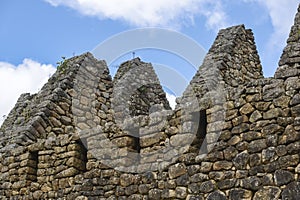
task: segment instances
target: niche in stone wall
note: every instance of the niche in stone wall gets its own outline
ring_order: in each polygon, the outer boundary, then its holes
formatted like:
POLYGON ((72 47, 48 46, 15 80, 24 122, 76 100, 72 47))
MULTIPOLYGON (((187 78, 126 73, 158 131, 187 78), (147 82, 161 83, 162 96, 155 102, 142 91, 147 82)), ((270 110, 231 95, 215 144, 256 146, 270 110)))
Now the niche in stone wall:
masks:
POLYGON ((67 166, 76 168, 78 170, 82 172, 85 172, 86 170, 86 165, 88 160, 87 157, 87 150, 88 152, 86 145, 86 139, 83 139, 83 138, 79 140, 74 141, 76 142, 68 146, 68 151, 72 151, 74 153, 70 154, 73 155, 67 162, 67 166))
POLYGON ((87 146, 87 142, 85 138, 81 138, 83 139, 76 141, 76 142, 80 148, 81 158, 83 162, 82 165, 82 171, 86 171, 86 165, 88 160, 87 157, 87 151, 88 153, 87 146))
POLYGON ((128 148, 128 150, 133 152, 140 153, 141 148, 140 141, 140 133, 139 135, 140 129, 137 127, 127 127, 124 131, 127 133, 125 137, 121 138, 117 138, 117 139, 122 139, 118 141, 120 142, 116 142, 115 144, 120 147, 120 145, 124 146, 125 145, 121 143, 125 143, 126 144, 126 148, 128 148))
POLYGON ((140 153, 141 146, 140 145, 139 129, 140 128, 132 128, 130 131, 130 136, 132 137, 133 141, 132 150, 135 152, 140 153))
POLYGON ((207 117, 206 110, 200 110, 200 112, 196 112, 192 113, 192 117, 194 124, 195 122, 197 126, 196 132, 196 136, 193 142, 192 141, 191 151, 197 153, 200 151, 200 153, 204 153, 207 151, 207 147, 206 138, 205 140, 207 133, 207 117))
POLYGON ((138 137, 133 137, 134 141, 134 146, 133 144, 134 149, 132 150, 134 150, 138 153, 140 153, 141 148, 140 143, 140 138, 138 137))
POLYGON ((25 164, 26 174, 26 179, 32 181, 37 181, 37 177, 38 163, 39 162, 38 157, 38 151, 31 151, 33 152, 28 152, 28 157, 25 161, 26 165, 25 164))

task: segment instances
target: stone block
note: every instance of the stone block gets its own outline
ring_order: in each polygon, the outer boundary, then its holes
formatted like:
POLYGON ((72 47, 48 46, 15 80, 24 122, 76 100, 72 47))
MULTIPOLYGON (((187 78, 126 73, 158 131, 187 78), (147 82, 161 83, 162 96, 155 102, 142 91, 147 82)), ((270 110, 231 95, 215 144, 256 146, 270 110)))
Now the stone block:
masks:
POLYGON ((264 187, 255 193, 254 198, 253 196, 253 200, 262 200, 260 199, 269 200, 278 199, 280 198, 280 194, 281 192, 280 188, 271 186, 267 186, 265 187, 264 187))
POLYGON ((231 189, 229 192, 229 198, 232 200, 248 199, 250 200, 252 196, 252 192, 249 190, 244 189, 240 188, 233 188, 235 189, 231 189))
POLYGON ((172 180, 173 179, 182 175, 188 172, 187 171, 187 170, 185 165, 181 163, 177 163, 179 164, 171 165, 173 166, 169 167, 168 174, 169 172, 169 176, 172 180))
POLYGON ((294 180, 294 176, 291 172, 284 170, 278 170, 276 171, 275 172, 274 177, 275 183, 278 187, 279 186, 285 185, 289 183, 293 180, 294 180))
POLYGON ((213 170, 219 171, 222 170, 227 170, 231 169, 231 168, 233 165, 233 163, 228 161, 218 161, 214 163, 213 166, 213 170))
POLYGON ((175 191, 176 195, 176 198, 181 199, 185 199, 187 195, 187 188, 185 187, 176 187, 175 191))
POLYGON ((203 193, 208 193, 214 190, 215 190, 216 186, 216 185, 215 181, 211 180, 207 181, 206 181, 200 184, 200 186, 199 191, 203 193))
POLYGON ((187 134, 179 134, 171 136, 170 140, 170 144, 174 147, 179 147, 188 145, 192 144, 192 143, 194 140, 196 136, 195 134, 191 134, 185 133, 187 134))
POLYGON ((246 103, 245 105, 240 108, 239 112, 243 115, 247 115, 253 112, 255 109, 250 103, 246 103))
POLYGON ((158 143, 161 141, 164 141, 166 139, 166 135, 162 132, 158 132, 153 134, 140 137, 140 146, 143 147, 148 147, 158 143))
POLYGON ((227 199, 225 193, 221 191, 217 190, 218 191, 215 191, 211 193, 207 196, 207 200, 214 200, 216 199, 221 200, 225 200, 227 199))

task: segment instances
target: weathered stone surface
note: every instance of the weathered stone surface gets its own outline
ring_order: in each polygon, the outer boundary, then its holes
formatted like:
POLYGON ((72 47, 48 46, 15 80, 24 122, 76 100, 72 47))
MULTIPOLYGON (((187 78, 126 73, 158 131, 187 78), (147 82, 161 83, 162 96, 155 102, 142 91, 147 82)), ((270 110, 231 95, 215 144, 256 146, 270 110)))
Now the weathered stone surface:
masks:
POLYGON ((151 146, 161 141, 164 141, 166 139, 166 135, 164 133, 160 132, 155 134, 145 136, 140 138, 140 146, 142 147, 146 147, 151 146))
POLYGON ((231 146, 227 148, 223 151, 224 157, 226 160, 232 160, 238 153, 238 151, 233 147, 231 146))
POLYGON ((277 158, 275 147, 269 147, 269 148, 262 151, 262 162, 265 163, 270 162, 274 162, 277 158))
POLYGON ((255 200, 269 200, 278 199, 280 198, 280 194, 281 192, 280 188, 276 187, 268 186, 270 187, 264 187, 255 193, 254 197, 252 198, 255 200))
POLYGON ((237 180, 235 179, 228 179, 218 182, 218 188, 223 190, 225 189, 229 189, 234 187, 236 183, 237 180))
POLYGON ((283 129, 280 125, 276 124, 271 124, 266 126, 262 129, 262 133, 265 135, 267 135, 282 133, 283 131, 283 129))
POLYGON ((284 188, 281 195, 282 199, 290 199, 295 200, 299 198, 300 194, 300 183, 298 182, 295 182, 288 184, 286 188, 284 188))
POLYGON ((70 168, 69 168, 57 174, 56 177, 57 178, 71 177, 79 173, 79 172, 76 168, 72 167, 70 168))
POLYGON ((291 104, 292 106, 300 104, 300 94, 296 94, 292 99, 290 102, 290 106, 291 104))
POLYGON ((282 170, 277 170, 274 175, 275 184, 278 186, 281 186, 286 184, 292 181, 294 178, 292 173, 288 171, 282 170))
POLYGON ((251 113, 255 110, 251 104, 249 103, 245 104, 242 108, 239 109, 241 110, 239 110, 242 115, 246 115, 251 113))
POLYGON ((250 142, 249 147, 249 152, 253 153, 258 152, 259 152, 267 147, 266 140, 264 139, 260 139, 262 140, 257 140, 250 142))
POLYGON ((286 144, 297 141, 300 139, 300 132, 295 130, 293 126, 289 125, 285 128, 283 135, 281 136, 280 136, 279 140, 279 144, 286 144))
POLYGON ((171 198, 175 198, 176 196, 176 192, 173 190, 168 189, 164 189, 163 191, 162 189, 161 198, 164 199, 171 198))
POLYGON ((220 170, 227 170, 231 169, 232 165, 233 165, 232 162, 226 161, 219 161, 215 162, 213 166, 213 170, 219 171, 220 170))
POLYGON ((176 184, 179 186, 188 186, 189 182, 189 177, 187 173, 177 178, 176 179, 176 184))
POLYGON ((143 194, 147 194, 148 193, 150 189, 148 185, 142 184, 143 185, 139 185, 139 189, 138 187, 139 193, 143 194))
POLYGON ((187 188, 183 187, 176 187, 175 191, 176 193, 176 197, 180 199, 185 199, 187 195, 187 188))
POLYGON ((121 186, 125 187, 131 185, 134 181, 134 176, 130 174, 122 174, 120 177, 120 182, 121 186))
POLYGON ((245 123, 243 123, 239 125, 234 127, 232 130, 232 133, 235 134, 240 134, 249 130, 250 128, 249 124, 245 123))
POLYGON ((155 189, 151 189, 149 192, 149 199, 154 200, 160 200, 161 198, 161 190, 155 189))
POLYGON ((252 31, 241 25, 221 30, 199 69, 182 95, 176 99, 176 108, 171 110, 164 91, 151 64, 142 62, 139 58, 135 58, 120 65, 113 80, 110 75, 105 61, 98 61, 89 53, 61 61, 56 72, 36 95, 22 94, 15 106, 0 128, 0 199, 137 199, 274 199, 299 199, 300 108, 300 45, 299 40, 300 6, 287 44, 274 77, 264 78, 252 31))
POLYGON ((201 182, 205 181, 209 179, 208 175, 202 173, 198 173, 190 177, 190 181, 193 182, 201 182))
POLYGON ((253 123, 254 122, 259 121, 257 120, 262 119, 263 116, 262 115, 260 111, 256 110, 257 111, 254 111, 251 115, 249 119, 249 121, 253 123))
POLYGON ((271 109, 263 114, 263 119, 271 119, 279 117, 282 115, 282 110, 279 108, 273 108, 275 109, 271 109))
POLYGON ((234 166, 238 169, 246 169, 247 165, 249 161, 250 156, 249 155, 247 152, 243 152, 239 154, 233 159, 233 162, 234 166))
POLYGON ((203 196, 195 195, 188 195, 186 199, 189 200, 204 200, 204 197, 203 196))
POLYGON ((241 181, 240 185, 244 188, 249 189, 252 191, 254 191, 258 190, 261 186, 261 184, 262 184, 260 179, 257 177, 252 176, 242 180, 241 181))
POLYGON ((187 171, 187 170, 185 165, 183 164, 177 163, 179 164, 174 165, 170 167, 168 173, 170 178, 172 179, 182 175, 188 172, 187 171))
POLYGON ((274 99, 280 96, 282 96, 283 93, 284 95, 284 89, 281 83, 281 82, 277 81, 279 82, 272 83, 274 84, 264 86, 263 91, 263 98, 265 101, 269 101, 274 99))
POLYGON ((290 100, 290 97, 286 96, 282 96, 278 98, 273 100, 275 106, 283 108, 287 108, 289 104, 290 100))
POLYGON ((300 105, 299 104, 291 108, 291 113, 292 117, 299 117, 300 113, 300 105))
POLYGON ((193 134, 177 134, 179 135, 175 135, 170 138, 170 144, 175 147, 183 146, 188 145, 190 145, 193 141, 195 139, 195 135, 193 134))
POLYGON ((247 199, 251 199, 252 193, 250 190, 247 190, 239 188, 234 188, 236 189, 231 189, 229 192, 229 198, 233 200, 247 199))
POLYGON ((201 191, 199 192, 208 193, 212 191, 216 188, 216 184, 215 181, 209 180, 211 181, 206 181, 202 183, 201 184, 199 189, 201 191))
POLYGON ((207 199, 209 200, 213 200, 217 199, 222 200, 226 200, 226 197, 224 193, 220 191, 215 191, 211 193, 207 196, 207 199))

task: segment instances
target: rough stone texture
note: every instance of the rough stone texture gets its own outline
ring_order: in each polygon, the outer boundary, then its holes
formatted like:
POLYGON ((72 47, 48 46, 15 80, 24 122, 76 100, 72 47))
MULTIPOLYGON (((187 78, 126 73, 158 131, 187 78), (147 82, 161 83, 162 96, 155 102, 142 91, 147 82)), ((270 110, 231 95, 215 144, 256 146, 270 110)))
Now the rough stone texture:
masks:
POLYGON ((280 189, 276 187, 271 187, 272 186, 268 187, 264 187, 255 193, 254 198, 252 199, 257 200, 268 200, 279 199, 280 197, 280 189))
POLYGON ((113 80, 104 61, 98 61, 89 53, 66 60, 59 66, 57 71, 36 95, 22 94, 0 129, 0 199, 191 199, 299 199, 300 195, 300 153, 300 76, 300 39, 299 35, 300 23, 300 7, 274 78, 263 78, 262 69, 256 49, 253 34, 242 25, 221 30, 199 69, 182 96, 178 98, 175 110, 170 109, 166 96, 151 65, 136 58, 122 64, 113 80))

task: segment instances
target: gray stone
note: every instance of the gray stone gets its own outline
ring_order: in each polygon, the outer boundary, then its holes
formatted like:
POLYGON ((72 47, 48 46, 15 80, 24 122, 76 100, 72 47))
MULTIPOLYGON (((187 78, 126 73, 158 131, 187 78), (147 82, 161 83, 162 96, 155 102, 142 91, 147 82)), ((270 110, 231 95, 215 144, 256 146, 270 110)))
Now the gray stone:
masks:
POLYGON ((260 120, 258 119, 262 119, 263 115, 262 117, 261 111, 260 113, 257 109, 256 111, 254 111, 251 115, 249 119, 249 121, 253 123, 254 122, 260 120))
POLYGON ((178 135, 173 135, 170 139, 170 144, 173 146, 178 148, 178 147, 192 144, 193 140, 195 139, 195 135, 193 134, 176 134, 178 135))
POLYGON ((175 198, 176 196, 176 192, 174 190, 164 189, 163 191, 162 189, 161 197, 162 199, 175 198))
POLYGON ((300 94, 296 94, 292 99, 290 102, 290 105, 294 106, 300 104, 300 94))
POLYGON ((130 174, 122 174, 120 177, 120 182, 121 186, 125 187, 131 185, 134 181, 134 176, 130 174))
POLYGON ((279 108, 273 108, 275 109, 271 109, 263 114, 263 119, 270 119, 277 118, 281 116, 282 116, 282 110, 279 108))
POLYGON ((223 151, 224 154, 224 158, 227 160, 232 160, 238 153, 238 151, 232 146, 230 146, 223 151))
POLYGON ((283 93, 284 95, 284 88, 282 86, 282 82, 276 81, 278 82, 272 83, 274 84, 264 86, 263 89, 263 99, 266 101, 270 101, 280 96, 282 96, 283 93))
POLYGON ((176 184, 179 186, 188 186, 189 182, 189 177, 187 173, 183 175, 176 178, 176 184))
POLYGON ((289 184, 288 184, 286 188, 284 188, 281 195, 282 199, 297 200, 299 199, 300 193, 300 182, 293 182, 289 184))
POLYGON ((255 110, 251 104, 249 103, 245 104, 242 108, 239 109, 241 110, 239 110, 242 115, 246 115, 251 113, 255 110))
POLYGON ((223 190, 225 189, 229 189, 234 187, 236 183, 237 180, 235 179, 225 179, 227 180, 223 180, 219 182, 218 183, 218 188, 223 190))
POLYGON ((186 199, 187 200, 204 200, 204 197, 203 196, 195 195, 188 195, 186 199))
POLYGON ((201 182, 200 188, 200 192, 207 193, 211 192, 212 191, 216 188, 216 184, 215 181, 211 180, 207 181, 206 181, 202 183, 201 182))
POLYGON ((277 158, 275 147, 269 147, 269 148, 262 151, 262 161, 263 163, 272 162, 276 160, 277 158))
POLYGON ((190 177, 190 181, 193 182, 202 182, 208 180, 208 178, 209 178, 207 174, 199 173, 196 174, 190 177))
POLYGON ((225 194, 221 191, 215 191, 211 193, 207 196, 207 200, 225 200, 227 199, 225 194))
POLYGON ((175 191, 176 193, 176 197, 180 199, 185 199, 187 195, 187 188, 183 187, 176 187, 175 191))
POLYGON ((249 155, 247 152, 243 152, 239 154, 233 159, 233 162, 234 166, 238 169, 246 169, 247 165, 249 161, 250 156, 249 155))
POLYGON ((161 190, 155 189, 151 189, 149 192, 149 199, 152 200, 160 200, 161 198, 161 190))
POLYGON ((219 171, 220 170, 227 170, 231 169, 232 165, 233 165, 232 162, 226 161, 219 161, 215 162, 213 166, 213 170, 219 171))
POLYGON ((144 184, 141 185, 140 184, 138 189, 139 193, 143 194, 147 194, 149 191, 150 190, 148 185, 144 184))
POLYGON ((292 117, 299 117, 300 115, 300 105, 299 104, 291 108, 291 113, 292 117))
POLYGON ((257 140, 250 142, 249 147, 249 152, 252 153, 259 152, 266 148, 267 147, 266 140, 264 139, 260 139, 262 140, 257 140))
POLYGON ((229 192, 229 198, 232 200, 248 199, 251 199, 252 195, 252 192, 250 190, 246 190, 241 188, 233 188, 235 189, 231 189, 229 192))
POLYGON ((253 198, 255 200, 269 200, 278 199, 280 198, 280 194, 281 192, 280 188, 276 187, 268 186, 269 187, 264 187, 255 193, 255 194, 253 198))
POLYGON ((261 186, 261 184, 262 184, 260 179, 258 177, 252 176, 253 177, 249 177, 245 179, 242 179, 240 185, 244 188, 249 189, 253 191, 259 190, 261 186))
POLYGON ((169 168, 168 174, 169 172, 169 176, 172 180, 173 179, 186 173, 187 173, 187 170, 185 165, 180 163, 173 165, 169 168))
POLYGON ((286 185, 287 184, 293 180, 294 178, 293 174, 291 172, 283 170, 277 170, 274 175, 275 184, 278 186, 286 185))

